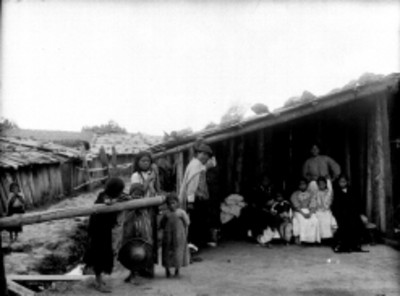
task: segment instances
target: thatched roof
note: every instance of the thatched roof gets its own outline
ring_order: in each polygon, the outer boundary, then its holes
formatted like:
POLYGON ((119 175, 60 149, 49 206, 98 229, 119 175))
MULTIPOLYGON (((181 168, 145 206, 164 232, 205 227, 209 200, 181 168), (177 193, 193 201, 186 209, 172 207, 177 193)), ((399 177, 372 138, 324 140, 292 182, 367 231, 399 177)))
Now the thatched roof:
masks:
POLYGON ((59 163, 67 160, 80 158, 80 153, 78 150, 51 143, 49 144, 44 144, 37 141, 29 140, 23 140, 12 138, 0 137, 0 168, 12 168, 17 169, 20 167, 28 166, 38 164, 50 164, 59 163))
POLYGON ((245 118, 238 122, 234 122, 226 126, 219 126, 195 133, 183 139, 162 143, 151 147, 150 150, 154 153, 155 157, 188 149, 199 138, 204 139, 206 142, 211 143, 220 141, 279 124, 331 108, 354 100, 361 99, 369 95, 376 93, 381 93, 392 89, 397 91, 399 86, 400 77, 400 73, 394 73, 386 76, 367 74, 361 76, 356 83, 347 84, 343 87, 335 90, 326 95, 318 97, 312 100, 298 101, 294 104, 289 104, 270 113, 255 115, 249 118, 245 118))

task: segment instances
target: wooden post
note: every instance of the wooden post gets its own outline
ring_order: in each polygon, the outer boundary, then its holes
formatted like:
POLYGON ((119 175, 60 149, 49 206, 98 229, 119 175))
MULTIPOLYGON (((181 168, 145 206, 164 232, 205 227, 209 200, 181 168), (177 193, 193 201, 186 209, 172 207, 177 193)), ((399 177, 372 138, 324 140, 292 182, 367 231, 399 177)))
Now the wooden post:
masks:
POLYGON ((263 175, 265 170, 264 165, 265 160, 264 153, 265 148, 264 141, 265 140, 264 133, 265 132, 262 128, 257 134, 257 144, 258 149, 257 154, 258 157, 257 158, 258 164, 257 162, 258 169, 257 171, 259 176, 263 175))
POLYGON ((367 211, 372 221, 377 224, 380 231, 391 233, 393 230, 393 208, 392 175, 390 157, 389 125, 387 107, 387 96, 381 96, 374 97, 374 103, 369 127, 368 148, 368 175, 367 184, 368 188, 367 203, 367 211))
POLYGON ((178 152, 180 153, 175 154, 175 158, 176 174, 176 183, 177 193, 179 194, 184 174, 184 157, 183 152, 178 152))
POLYGON ((7 286, 5 273, 4 262, 2 247, 2 234, 0 229, 0 295, 4 295, 6 296, 8 295, 8 291, 7 286))
POLYGON ((237 154, 236 165, 236 172, 235 189, 235 193, 240 193, 241 187, 242 176, 243 166, 244 149, 245 145, 244 141, 245 141, 244 137, 242 135, 239 139, 237 154))
POLYGON ((378 187, 379 192, 378 196, 379 200, 379 212, 380 222, 383 232, 393 232, 393 205, 392 198, 393 200, 392 183, 391 156, 389 131, 388 108, 387 104, 388 96, 377 97, 377 106, 376 110, 377 116, 377 122, 376 126, 377 130, 377 152, 379 169, 379 183, 378 187))
POLYGON ((235 139, 233 138, 231 139, 229 139, 228 146, 229 144, 228 151, 227 173, 227 182, 228 182, 227 186, 227 190, 231 193, 232 190, 234 190, 234 185, 233 187, 234 182, 234 178, 233 174, 234 170, 234 161, 235 143, 235 139))

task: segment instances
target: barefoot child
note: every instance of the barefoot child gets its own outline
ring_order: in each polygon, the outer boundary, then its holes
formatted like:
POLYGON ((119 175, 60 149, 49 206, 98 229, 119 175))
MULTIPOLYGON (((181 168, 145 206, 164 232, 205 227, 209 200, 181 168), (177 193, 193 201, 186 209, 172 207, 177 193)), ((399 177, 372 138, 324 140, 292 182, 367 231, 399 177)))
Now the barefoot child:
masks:
MULTIPOLYGON (((107 287, 102 277, 102 273, 111 274, 113 268, 114 258, 114 254, 112 236, 112 230, 117 221, 117 213, 104 213, 102 214, 94 214, 90 216, 88 229, 89 241, 89 247, 85 255, 84 261, 88 267, 92 267, 95 274, 96 280, 95 288, 99 291, 105 293, 110 293, 111 291, 109 287, 107 287)), ((124 182, 118 178, 110 178, 105 185, 105 190, 99 193, 95 204, 113 204, 122 193, 124 188, 124 182)))
POLYGON ((175 277, 179 277, 179 271, 180 267, 187 266, 189 261, 189 256, 187 242, 188 227, 190 223, 188 215, 184 210, 179 208, 179 201, 177 196, 173 194, 169 194, 166 201, 168 209, 164 214, 160 221, 161 229, 163 230, 162 245, 162 264, 166 271, 166 277, 171 277, 170 268, 175 267, 175 277))
MULTIPOLYGON (((11 216, 15 214, 21 214, 25 213, 25 202, 22 195, 21 194, 19 186, 17 183, 11 183, 9 188, 10 192, 10 196, 7 209, 8 213, 8 216, 11 216)), ((18 234, 23 231, 22 230, 22 226, 14 226, 16 227, 12 227, 8 228, 8 229, 10 236, 10 242, 15 242, 18 238, 18 234)))

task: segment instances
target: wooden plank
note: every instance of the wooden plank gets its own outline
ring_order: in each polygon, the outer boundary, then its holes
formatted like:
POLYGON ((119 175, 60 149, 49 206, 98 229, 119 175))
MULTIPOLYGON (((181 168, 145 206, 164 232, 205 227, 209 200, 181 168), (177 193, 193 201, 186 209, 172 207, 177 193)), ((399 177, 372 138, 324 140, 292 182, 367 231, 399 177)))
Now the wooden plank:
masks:
MULTIPOLYGON (((3 250, 3 249, 4 248, 0 247, 0 295, 4 295, 7 296, 8 294, 7 284, 6 280, 4 263, 3 250)), ((2 239, 1 230, 0 232, 0 246, 3 246, 2 245, 2 239)))
POLYGON ((27 281, 39 282, 56 281, 82 281, 92 277, 93 276, 87 275, 23 275, 14 274, 10 275, 7 275, 7 280, 22 282, 27 281))
POLYGON ((165 196, 158 196, 156 197, 146 198, 116 203, 112 205, 105 205, 99 204, 83 207, 67 208, 48 211, 28 213, 24 214, 14 215, 10 217, 0 218, 0 229, 8 227, 17 226, 46 222, 46 221, 57 220, 76 217, 87 216, 92 214, 116 212, 131 209, 158 206, 165 202, 165 196))
POLYGON ((379 212, 379 223, 383 232, 392 231, 392 224, 391 226, 392 219, 390 211, 393 209, 392 196, 392 177, 391 173, 390 150, 389 125, 387 107, 387 97, 380 96, 377 100, 376 117, 376 135, 377 163, 378 165, 376 174, 377 182, 377 193, 379 212), (390 226, 386 223, 390 220, 390 226))
MULTIPOLYGON (((373 83, 353 89, 348 90, 338 93, 325 96, 316 101, 289 110, 285 110, 281 113, 272 113, 269 115, 247 123, 245 122, 225 130, 221 130, 216 133, 207 135, 203 135, 205 141, 210 144, 216 142, 243 135, 247 133, 284 123, 302 117, 311 115, 331 108, 340 105, 360 99, 370 95, 381 94, 387 92, 395 92, 397 88, 398 80, 397 76, 382 82, 373 83)), ((178 145, 165 151, 153 154, 153 158, 157 158, 163 155, 173 154, 191 148, 196 137, 188 143, 182 145, 178 145)))
POLYGON ((265 132, 262 128, 257 134, 257 159, 258 163, 257 168, 257 172, 259 176, 263 175, 264 173, 265 168, 264 167, 265 159, 264 155, 265 145, 265 132))
POLYGON ((230 139, 229 143, 227 144, 229 145, 228 150, 228 155, 227 174, 227 189, 230 193, 231 192, 234 190, 234 174, 233 174, 235 171, 234 165, 235 161, 234 162, 235 152, 235 139, 230 139))
POLYGON ((35 292, 17 283, 10 279, 7 279, 7 284, 8 290, 19 296, 35 296, 36 294, 35 292))
POLYGON ((183 152, 181 152, 175 155, 176 174, 176 180, 177 192, 180 192, 180 189, 184 174, 184 157, 183 152))
POLYGON ((240 137, 238 140, 237 151, 236 165, 235 169, 236 173, 235 188, 235 193, 240 193, 242 180, 244 151, 245 145, 245 141, 244 137, 240 137))

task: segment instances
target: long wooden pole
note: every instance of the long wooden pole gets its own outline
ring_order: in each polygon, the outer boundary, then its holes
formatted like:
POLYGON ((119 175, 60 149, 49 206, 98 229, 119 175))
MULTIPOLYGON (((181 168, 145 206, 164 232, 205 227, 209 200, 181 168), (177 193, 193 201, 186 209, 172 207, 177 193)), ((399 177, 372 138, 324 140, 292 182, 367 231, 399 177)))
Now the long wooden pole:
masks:
POLYGON ((97 204, 84 207, 66 208, 66 209, 37 212, 25 214, 14 215, 10 217, 0 218, 0 229, 8 227, 12 227, 25 225, 45 222, 46 221, 57 220, 82 216, 87 216, 92 214, 116 212, 120 211, 161 205, 165 200, 165 196, 156 196, 156 197, 137 199, 124 202, 119 202, 111 205, 97 204))

